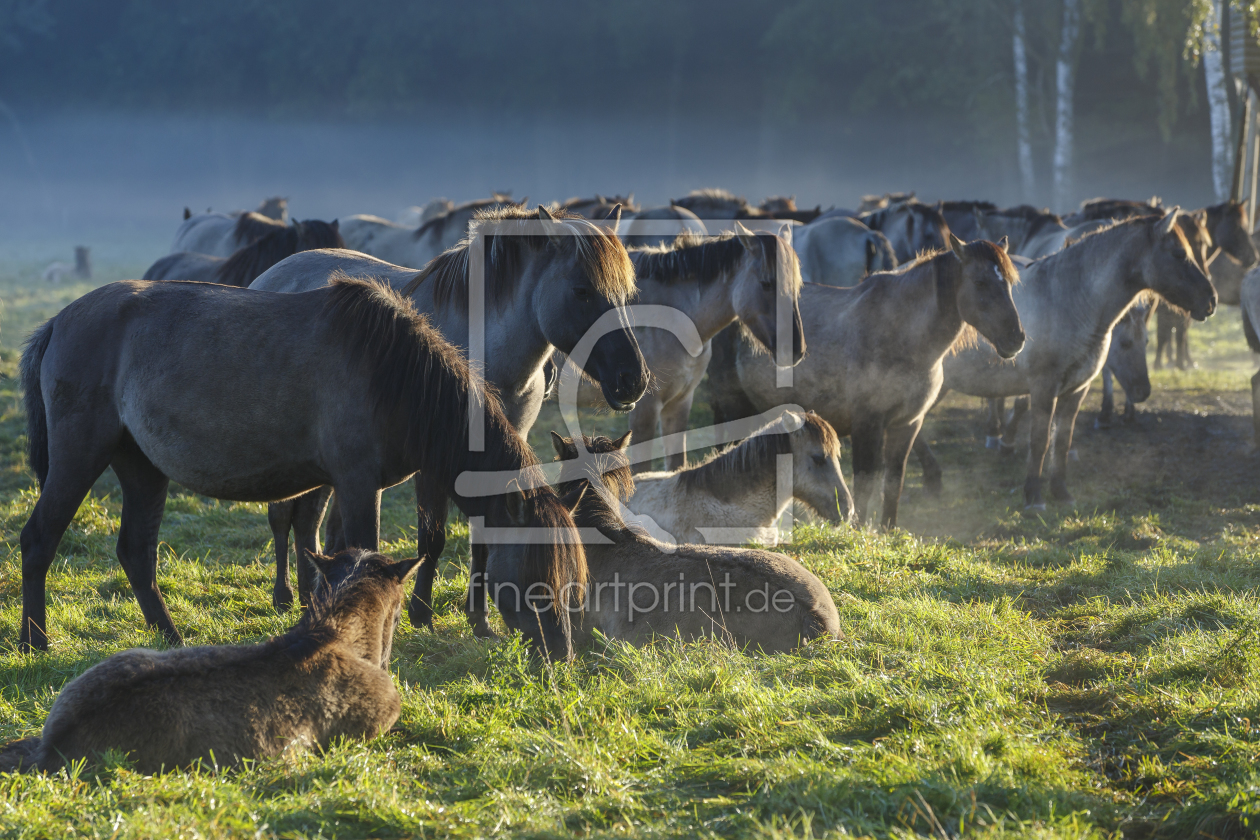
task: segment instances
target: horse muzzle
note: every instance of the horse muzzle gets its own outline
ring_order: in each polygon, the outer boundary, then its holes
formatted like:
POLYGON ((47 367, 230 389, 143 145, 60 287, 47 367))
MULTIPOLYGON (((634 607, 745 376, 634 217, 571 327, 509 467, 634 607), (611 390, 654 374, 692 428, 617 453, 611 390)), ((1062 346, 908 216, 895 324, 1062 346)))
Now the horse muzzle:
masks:
POLYGON ((633 372, 623 371, 616 375, 615 383, 601 381, 601 390, 604 398, 609 407, 618 412, 626 412, 631 411, 646 392, 647 384, 642 377, 633 372))

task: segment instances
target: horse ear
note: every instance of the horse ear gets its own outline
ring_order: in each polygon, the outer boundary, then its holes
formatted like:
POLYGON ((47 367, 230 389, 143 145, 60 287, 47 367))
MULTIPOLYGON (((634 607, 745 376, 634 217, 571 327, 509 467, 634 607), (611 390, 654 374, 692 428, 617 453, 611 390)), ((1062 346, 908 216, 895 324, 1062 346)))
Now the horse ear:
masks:
POLYGON ((326 578, 331 574, 334 558, 330 556, 316 553, 307 552, 305 556, 318 571, 321 576, 326 578))
POLYGON ((572 457, 569 453, 570 443, 562 436, 552 429, 551 434, 551 438, 556 455, 562 460, 572 457))
POLYGON ((524 526, 529 522, 532 511, 530 500, 518 486, 514 486, 507 494, 504 501, 508 519, 514 525, 519 527, 524 526))
POLYGON ((949 236, 949 241, 951 249, 959 258, 961 260, 965 260, 966 256, 965 251, 965 243, 950 231, 949 236))
POLYGON ((339 219, 334 219, 329 225, 331 229, 335 231, 339 231, 339 219))
POLYGON ((1179 206, 1175 206, 1166 213, 1161 219, 1157 226, 1157 235, 1162 236, 1171 233, 1175 226, 1177 217, 1180 211, 1179 206))
POLYGON ((1000 240, 996 243, 999 248, 1005 253, 1009 253, 1009 240, 1007 235, 1003 235, 1000 240))
POLYGON ((791 245, 793 234, 793 224, 790 223, 780 226, 780 234, 787 244, 791 245))
POLYGON ((602 204, 606 202, 604 198, 600 193, 595 193, 596 203, 602 204))
POLYGON ((628 447, 630 443, 632 435, 632 431, 628 431, 619 438, 614 440, 613 442, 617 449, 624 452, 628 447))
POLYGON ((187 220, 192 216, 190 209, 186 206, 183 211, 183 219, 187 220))
POLYGON ((580 485, 564 495, 560 496, 560 501, 571 514, 576 510, 589 484, 584 481, 580 485))
POLYGON ((626 197, 626 205, 633 205, 634 201, 634 193, 632 190, 626 197))
POLYGON ((401 582, 405 583, 407 579, 413 575, 419 567, 422 558, 418 557, 404 559, 393 563, 389 568, 398 579, 401 582))
POLYGON ((556 221, 545 205, 541 204, 538 207, 538 216, 541 221, 550 222, 556 221))
POLYGON ((746 227, 741 222, 736 221, 733 228, 741 243, 746 250, 753 253, 756 253, 757 243, 756 236, 746 227))
POLYGON ((621 218, 622 206, 619 202, 609 213, 605 220, 605 221, 612 221, 612 231, 615 235, 621 218))

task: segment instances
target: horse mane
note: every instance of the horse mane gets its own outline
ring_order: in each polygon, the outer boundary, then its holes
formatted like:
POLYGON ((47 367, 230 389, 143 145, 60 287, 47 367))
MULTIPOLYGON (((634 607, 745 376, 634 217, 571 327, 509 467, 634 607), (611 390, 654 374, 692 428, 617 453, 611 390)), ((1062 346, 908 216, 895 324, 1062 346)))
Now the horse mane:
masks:
POLYGON ((952 211, 958 211, 977 210, 989 212, 996 211, 999 209, 996 204, 990 201, 980 200, 953 200, 940 202, 939 208, 943 213, 947 210, 952 211))
MULTIPOLYGON (((740 239, 729 231, 715 238, 686 231, 669 242, 658 245, 634 248, 628 252, 638 277, 649 278, 668 284, 693 280, 703 285, 735 270, 748 252, 740 239)), ((761 247, 763 262, 773 271, 777 263, 778 238, 774 234, 758 233, 755 238, 761 247)))
POLYGON ((240 214, 235 221, 234 234, 236 240, 250 244, 275 231, 287 227, 285 223, 268 217, 254 211, 249 211, 240 214))
POLYGON ((705 201, 727 203, 746 207, 748 203, 744 197, 735 195, 727 190, 719 188, 705 188, 690 191, 684 198, 673 202, 680 205, 683 200, 705 201))
MULTIPOLYGON (((310 599, 310 603, 297 624, 284 633, 269 640, 268 647, 282 650, 293 662, 300 663, 308 660, 337 639, 338 628, 333 620, 344 604, 367 590, 383 590, 381 576, 373 573, 384 568, 383 555, 376 552, 360 551, 343 578, 330 586, 315 587, 310 599)), ((312 562, 304 557, 300 562, 312 562)))
POLYGON ((858 215, 858 219, 874 229, 877 225, 881 225, 888 216, 904 210, 919 216, 935 224, 942 230, 948 230, 948 224, 943 215, 935 206, 926 204, 913 199, 909 199, 858 215), (876 224, 871 224, 868 219, 873 220, 876 224))
POLYGON ((833 427, 812 411, 803 415, 804 423, 795 433, 785 430, 787 412, 754 432, 745 440, 713 453, 698 465, 681 470, 675 474, 684 493, 704 493, 724 501, 731 499, 731 489, 750 473, 774 468, 778 455, 792 454, 791 435, 803 430, 816 442, 820 444, 827 455, 839 457, 840 451, 839 439, 833 427))
POLYGON ((245 287, 264 272, 280 261, 300 251, 324 248, 344 248, 345 244, 335 223, 329 223, 317 220, 310 220, 277 229, 254 242, 239 249, 215 269, 215 282, 225 285, 245 287))
MULTIPOLYGON (((402 294, 412 296, 426 280, 432 282, 434 303, 439 309, 453 303, 462 311, 467 312, 470 263, 469 250, 481 237, 485 250, 484 271, 487 301, 493 307, 500 307, 508 303, 527 250, 537 251, 561 248, 549 235, 542 235, 538 213, 516 205, 479 210, 461 242, 429 262, 402 290, 402 294), (489 224, 515 222, 520 234, 496 232, 479 237, 480 230, 489 224)), ((571 239, 585 271, 597 293, 611 300, 620 301, 633 297, 636 292, 634 267, 616 234, 582 217, 559 211, 552 216, 569 235, 562 236, 566 247, 571 239)))
POLYGON ((482 210, 507 206, 518 207, 523 206, 524 200, 519 204, 512 202, 510 195, 493 192, 490 198, 478 199, 458 205, 452 207, 422 223, 413 234, 414 238, 418 239, 431 229, 436 228, 444 229, 453 219, 458 214, 462 214, 469 211, 476 213, 482 210))
POLYGON ((453 488, 456 475, 467 470, 514 469, 521 475, 520 487, 532 504, 533 526, 547 528, 559 536, 549 544, 527 544, 522 565, 523 573, 550 585, 553 592, 571 596, 566 585, 573 580, 585 584, 587 572, 584 550, 574 534, 571 515, 542 478, 537 457, 507 421, 496 394, 471 370, 465 358, 415 309, 411 300, 382 283, 353 278, 334 272, 321 320, 328 338, 342 346, 354 362, 370 373, 371 408, 380 420, 404 431, 405 457, 444 486, 453 488), (486 412, 484 450, 469 452, 469 410, 486 412))
MULTIPOLYGON (((621 537, 647 535, 639 526, 626 523, 620 512, 618 502, 629 498, 634 493, 634 480, 630 464, 618 442, 604 436, 582 436, 583 444, 590 460, 579 461, 570 468, 562 470, 559 486, 560 492, 566 495, 584 484, 587 488, 577 508, 576 519, 581 526, 593 528, 615 540, 621 537)), ((557 456, 556 460, 564 464, 575 461, 580 457, 572 438, 562 438, 566 452, 564 457, 557 456)))

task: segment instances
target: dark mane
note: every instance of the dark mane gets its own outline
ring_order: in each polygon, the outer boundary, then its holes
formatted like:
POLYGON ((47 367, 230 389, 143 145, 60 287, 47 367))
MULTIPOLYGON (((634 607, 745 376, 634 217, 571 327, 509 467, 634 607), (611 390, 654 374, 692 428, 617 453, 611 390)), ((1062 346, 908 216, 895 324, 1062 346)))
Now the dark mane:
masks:
MULTIPOLYGON (((653 279, 666 284, 691 281, 707 284, 736 270, 748 253, 740 239, 729 231, 718 238, 707 237, 685 231, 671 242, 657 246, 640 247, 628 252, 638 277, 653 279)), ((763 265, 770 272, 774 272, 777 261, 778 238, 774 234, 758 233, 755 238, 761 247, 763 265)))
MULTIPOLYGON (((382 589, 379 571, 384 568, 384 556, 378 553, 364 551, 358 553, 352 565, 348 565, 336 581, 326 586, 314 587, 309 604, 297 624, 284 633, 269 640, 266 647, 281 650, 293 661, 298 663, 308 660, 336 639, 338 628, 333 620, 352 600, 356 600, 369 591, 382 589)), ((298 562, 311 562, 305 558, 298 562)))
POLYGON ((1081 209, 1073 216, 1080 221, 1092 221, 1110 219, 1122 219, 1165 212, 1160 199, 1155 196, 1145 202, 1131 200, 1098 198, 1082 202, 1081 209))
POLYGON ((633 202, 633 192, 628 196, 605 196, 598 194, 590 198, 572 197, 559 204, 559 210, 575 213, 593 219, 589 212, 585 213, 581 212, 578 208, 586 208, 597 211, 604 211, 602 215, 607 215, 615 205, 621 205, 623 215, 641 212, 641 207, 633 202))
POLYGON ((859 215, 859 219, 874 229, 882 227, 888 216, 903 211, 907 211, 935 224, 943 231, 948 230, 948 225, 942 213, 935 207, 912 199, 897 203, 859 215))
POLYGON ((245 287, 264 272, 280 261, 300 251, 324 248, 344 248, 345 244, 339 232, 339 224, 313 220, 309 220, 275 230, 252 244, 242 247, 215 269, 215 282, 226 285, 245 287))
MULTIPOLYGON (((634 491, 634 481, 629 462, 617 442, 603 436, 583 436, 584 449, 594 456, 593 460, 562 471, 558 486, 561 493, 566 495, 584 484, 587 488, 575 513, 576 520, 580 527, 594 528, 613 539, 639 533, 637 528, 627 525, 621 515, 616 502, 630 497, 634 491)), ((579 458, 579 454, 572 438, 561 438, 565 449, 564 457, 557 456, 557 460, 567 464, 579 458)))
POLYGON ((554 238, 542 234, 544 229, 537 212, 514 206, 478 211, 464 240, 428 263, 402 291, 403 295, 412 296, 424 282, 434 283, 433 298, 438 308, 453 304, 463 311, 467 311, 468 299, 469 248, 478 240, 478 230, 487 223, 518 223, 520 234, 493 233, 482 236, 487 303, 492 307, 505 305, 509 300, 528 251, 538 252, 547 249, 558 255, 562 249, 575 248, 585 271, 596 291, 610 300, 622 301, 635 295, 634 268, 624 248, 614 233, 578 216, 566 213, 553 214, 554 219, 572 234, 554 238))
POLYGON ((524 202, 513 202, 510 195, 495 193, 490 198, 474 200, 454 207, 430 219, 419 226, 414 233, 414 237, 418 239, 425 235, 429 230, 437 228, 443 231, 458 216, 468 215, 470 211, 474 214, 481 210, 508 207, 523 207, 524 202))
MULTIPOLYGON (((750 473, 766 470, 774 471, 777 455, 792 454, 791 432, 783 431, 786 414, 758 430, 745 440, 713 454, 696 466, 684 469, 676 474, 685 493, 704 493, 724 501, 731 499, 732 489, 750 473)), ((832 426, 812 411, 804 415, 803 429, 820 445, 828 456, 841 454, 839 440, 832 426)))
POLYGON ((997 211, 999 208, 993 202, 981 200, 954 200, 940 202, 939 207, 942 213, 951 212, 962 212, 978 210, 983 211, 997 211))
MULTIPOLYGON (((410 299, 382 284, 334 275, 321 322, 327 340, 342 346, 354 362, 370 373, 371 408, 382 422, 404 431, 407 460, 453 491, 456 476, 465 471, 518 471, 519 484, 532 503, 534 526, 553 529, 553 533, 572 534, 573 522, 567 511, 544 480, 533 452, 509 424, 495 395, 471 372, 465 359, 414 307, 410 299), (469 408, 486 413, 484 450, 469 451, 469 408)), ((565 593, 568 581, 586 582, 586 560, 580 542, 558 538, 556 544, 528 544, 522 574, 550 584, 553 592, 565 593)), ((501 495, 493 503, 502 508, 501 495)))
POLYGON ((283 222, 277 221, 254 211, 250 211, 241 214, 236 220, 234 228, 234 236, 236 241, 248 244, 252 244, 267 235, 288 226, 283 222))

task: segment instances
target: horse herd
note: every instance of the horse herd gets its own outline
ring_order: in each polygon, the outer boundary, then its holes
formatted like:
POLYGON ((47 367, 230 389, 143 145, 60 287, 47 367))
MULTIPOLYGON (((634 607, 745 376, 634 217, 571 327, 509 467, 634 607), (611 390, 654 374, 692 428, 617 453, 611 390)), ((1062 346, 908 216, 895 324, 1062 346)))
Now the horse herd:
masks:
MULTIPOLYGON (((290 223, 283 200, 235 214, 186 214, 170 253, 139 280, 107 284, 79 298, 31 334, 21 360, 31 464, 42 491, 22 534, 22 648, 47 649, 46 577, 63 534, 98 476, 112 466, 124 496, 116 553, 147 621, 175 645, 181 641, 156 580, 158 533, 170 481, 216 499, 267 502, 277 561, 272 603, 282 612, 293 604, 287 550, 292 533, 303 618, 291 633, 260 646, 123 653, 91 669, 63 692, 43 734, 0 754, 0 765, 49 767, 104 746, 74 729, 104 685, 129 679, 191 693, 201 670, 240 660, 256 680, 279 680, 275 656, 303 662, 349 635, 368 646, 338 655, 385 669, 405 579, 417 579, 407 608, 413 625, 432 627, 432 593, 451 500, 469 519, 472 551, 467 613, 477 635, 489 636, 485 602, 493 600, 505 623, 551 659, 564 659, 594 633, 639 643, 653 636, 714 637, 772 653, 839 632, 838 613, 824 584, 786 555, 734 545, 775 542, 774 522, 794 498, 830 521, 896 525, 908 455, 916 452, 928 491, 941 487, 941 468, 919 433, 928 409, 949 389, 990 400, 990 445, 1012 451, 1019 416, 1032 415, 1025 504, 1043 509, 1043 463, 1050 452, 1049 496, 1070 502, 1066 468, 1077 412, 1098 372, 1114 373, 1132 404, 1146 398, 1146 323, 1157 304, 1179 364, 1190 364, 1184 331, 1224 302, 1241 304, 1248 339, 1259 352, 1260 274, 1244 208, 1234 201, 1188 213, 1153 202, 1093 201, 1071 216, 973 201, 926 204, 907 194, 867 198, 857 210, 799 211, 791 199, 768 199, 758 208, 724 191, 704 189, 657 209, 638 209, 629 195, 529 207, 502 194, 459 206, 437 199, 403 224, 372 216, 290 223), (556 384, 580 406, 629 411, 630 432, 619 439, 552 434, 558 465, 543 467, 524 440, 556 384), (396 564, 378 554, 381 491, 411 478, 419 520, 417 559, 396 564), (695 465, 686 463, 686 434, 695 391, 706 374, 715 423, 743 440, 695 465), (853 493, 840 470, 840 437, 852 442, 853 493), (333 498, 327 540, 340 554, 321 555, 320 526, 333 498), (664 455, 667 471, 640 471, 664 455)), ((393 683, 336 725, 292 724, 276 742, 322 743, 339 734, 371 735, 398 717, 393 683)), ((150 766, 188 763, 217 743, 221 755, 256 756, 275 750, 255 741, 183 734, 152 748, 150 766)), ((271 690, 323 695, 294 679, 271 690)))

